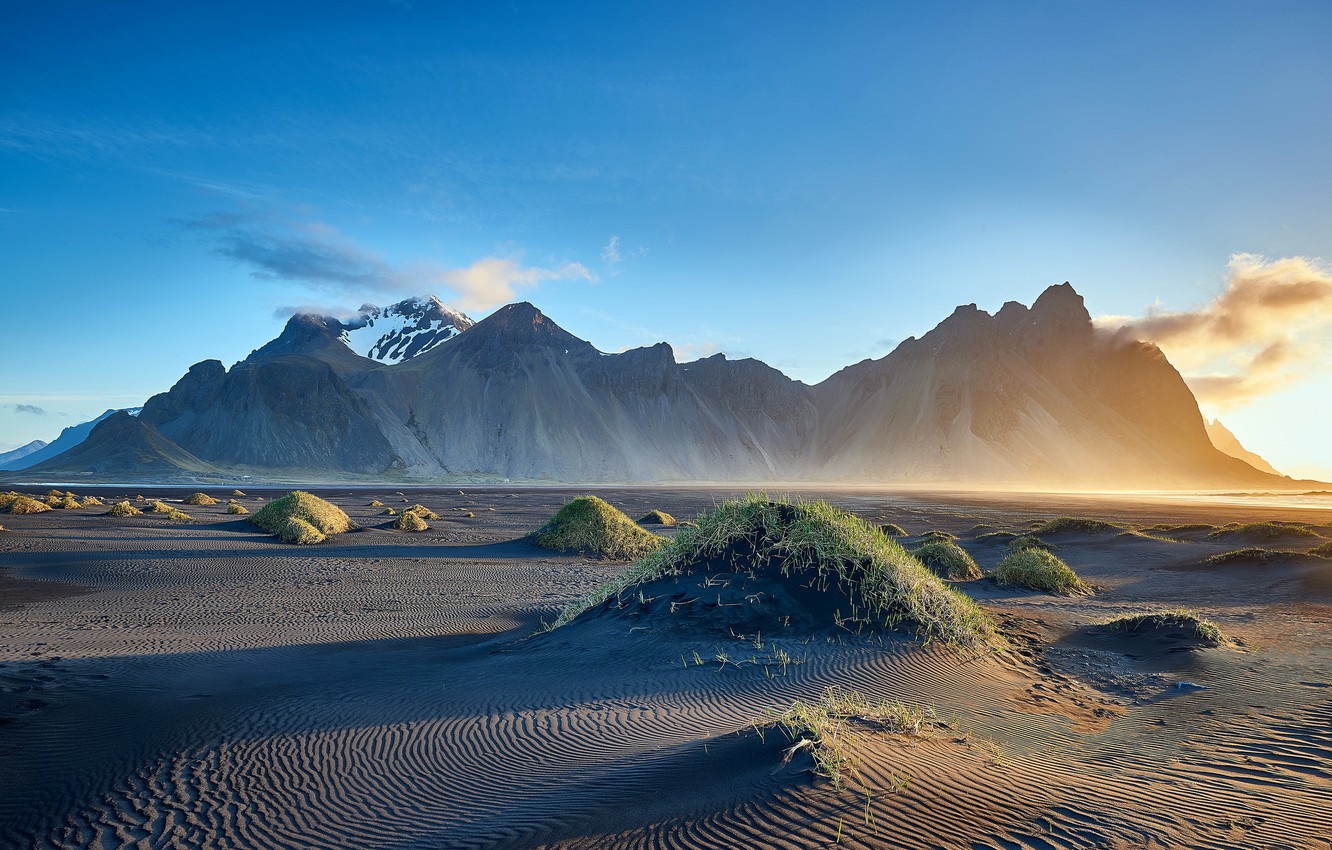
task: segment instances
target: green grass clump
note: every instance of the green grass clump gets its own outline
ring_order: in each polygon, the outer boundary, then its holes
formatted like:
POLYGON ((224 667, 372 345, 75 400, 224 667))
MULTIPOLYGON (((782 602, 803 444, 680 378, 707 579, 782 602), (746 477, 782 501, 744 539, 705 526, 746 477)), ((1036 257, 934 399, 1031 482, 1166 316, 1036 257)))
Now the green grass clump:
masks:
POLYGON ((395 516, 399 512, 394 508, 390 507, 386 507, 381 513, 381 515, 395 516))
POLYGON ((1219 628, 1212 622, 1199 616, 1196 612, 1180 609, 1160 611, 1123 616, 1107 621, 1105 625, 1116 630, 1133 632, 1178 629, 1183 630, 1188 636, 1216 645, 1226 642, 1219 628))
POLYGON ((1091 518, 1061 516, 1037 524, 1032 527, 1031 533, 1037 535, 1068 533, 1091 534, 1097 534, 1117 532, 1124 530, 1125 526, 1091 518))
POLYGON ((956 647, 977 648, 1002 645, 989 615, 966 595, 949 586, 870 523, 825 502, 773 501, 759 493, 742 499, 723 502, 661 548, 641 557, 620 577, 564 609, 551 628, 566 624, 582 613, 633 586, 667 576, 680 576, 712 560, 730 557, 736 569, 749 570, 774 564, 783 576, 824 590, 834 583, 847 592, 856 608, 890 628, 906 625, 922 640, 938 640, 956 647))
POLYGON ((947 540, 936 540, 923 544, 910 553, 936 574, 944 578, 955 581, 967 581, 981 578, 983 574, 973 558, 955 542, 947 540))
POLYGON ((204 493, 200 492, 196 492, 189 495, 184 501, 185 504, 193 506, 205 506, 218 504, 219 500, 204 493))
POLYGON ((394 523, 393 527, 401 531, 419 532, 428 530, 429 526, 421 515, 414 511, 409 510, 403 512, 394 523))
POLYGON ((1321 545, 1308 550, 1309 554, 1325 558, 1332 558, 1332 541, 1330 541, 1321 545))
POLYGON ((878 530, 887 537, 902 537, 907 536, 907 532, 899 525, 889 522, 878 524, 878 530))
POLYGON ((813 759, 818 773, 830 780, 834 788, 840 789, 853 780, 868 791, 860 772, 864 737, 875 732, 912 737, 929 735, 938 724, 933 709, 911 706, 898 701, 871 700, 856 691, 829 688, 819 701, 810 703, 798 700, 775 721, 793 743, 783 754, 783 764, 802 751, 808 751, 813 759))
POLYGON ((935 542, 947 542, 956 541, 959 537, 946 531, 938 530, 930 530, 921 535, 921 544, 935 542))
POLYGON ((89 496, 82 498, 79 502, 79 507, 86 507, 103 506, 105 503, 97 497, 93 496, 89 496))
POLYGON ((1287 550, 1269 549, 1258 547, 1247 547, 1213 555, 1206 558, 1205 563, 1212 566, 1221 566, 1236 563, 1251 563, 1266 564, 1288 559, 1293 555, 1303 554, 1287 550))
POLYGON ((149 503, 147 510, 149 513, 164 514, 170 513, 174 509, 160 500, 156 500, 149 503))
MULTIPOLYGON (((294 491, 284 496, 273 500, 251 516, 250 522, 265 531, 275 534, 286 541, 282 531, 290 526, 289 520, 297 519, 319 532, 321 538, 348 531, 355 527, 345 512, 329 502, 304 491, 294 491)), ((290 534, 297 537, 311 536, 298 524, 290 534)), ((286 542, 321 542, 317 541, 291 541, 286 542)))
POLYGON ((410 508, 404 509, 403 514, 411 513, 416 515, 425 520, 437 521, 441 519, 441 516, 435 512, 417 503, 410 508))
POLYGON ((1306 524, 1268 521, 1266 522, 1238 523, 1230 523, 1210 533, 1209 537, 1216 538, 1244 536, 1251 539, 1268 540, 1295 537, 1317 538, 1321 536, 1306 524))
POLYGON ((677 522, 676 518, 669 514, 663 511, 654 509, 646 514, 637 521, 641 524, 646 524, 669 526, 675 526, 677 522))
POLYGON ((126 500, 117 503, 113 505, 108 512, 108 516, 119 517, 127 517, 140 516, 143 512, 126 500))
POLYGON ((383 507, 384 503, 382 501, 375 499, 377 500, 372 500, 369 504, 369 506, 374 507, 383 507))
POLYGON ((58 508, 66 510, 72 509, 76 509, 80 507, 80 501, 77 497, 70 495, 66 495, 56 500, 52 506, 58 508))
POLYGON ((664 539, 645 531, 621 511, 596 496, 582 496, 574 499, 564 506, 541 528, 529 536, 530 540, 540 547, 563 552, 575 552, 589 556, 619 560, 638 558, 664 546, 664 539))
POLYGON ((1037 536, 1030 534, 1014 536, 1008 543, 1008 548, 1012 551, 1018 551, 1026 549, 1040 549, 1048 551, 1054 549, 1053 545, 1037 536))
POLYGON ((226 511, 227 514, 232 515, 247 515, 251 512, 241 504, 233 502, 228 504, 226 511))
POLYGON ((179 522, 188 522, 193 521, 193 517, 190 515, 178 509, 173 508, 167 511, 166 516, 168 520, 179 522))
POLYGON ((48 511, 52 508, 43 502, 25 495, 20 495, 9 502, 7 510, 12 514, 34 514, 48 511))
POLYGON ((307 520, 295 515, 288 515, 282 522, 275 532, 280 540, 287 543, 299 545, 308 545, 320 543, 326 540, 327 536, 307 520))
POLYGON ((995 576, 1001 585, 1016 585, 1061 595, 1091 594, 1091 588, 1062 560, 1047 550, 1034 548, 1028 548, 1012 552, 998 565, 995 576))

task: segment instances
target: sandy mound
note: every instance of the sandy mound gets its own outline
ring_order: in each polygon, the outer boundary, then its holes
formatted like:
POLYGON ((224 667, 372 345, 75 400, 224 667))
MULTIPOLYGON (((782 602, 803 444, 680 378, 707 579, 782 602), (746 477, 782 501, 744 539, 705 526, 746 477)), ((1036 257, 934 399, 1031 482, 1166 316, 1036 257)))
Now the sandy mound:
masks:
POLYGON ((983 574, 974 559, 956 543, 949 540, 934 539, 912 550, 911 554, 940 577, 955 581, 967 581, 981 578, 983 574))
POLYGON ((824 502, 774 502, 758 496, 742 500, 725 502, 700 518, 697 527, 684 529, 668 546, 635 562, 620 580, 607 585, 564 611, 554 626, 565 624, 580 616, 616 616, 691 630, 777 634, 787 629, 811 631, 841 627, 855 633, 881 628, 906 628, 919 637, 976 649, 999 641, 989 616, 964 595, 952 589, 871 524, 824 502))
POLYGON ((638 523, 645 525, 654 525, 673 526, 677 525, 677 519, 670 514, 660 510, 653 510, 639 518, 638 523))
POLYGON ((1117 534, 1125 530, 1125 526, 1092 518, 1061 516, 1033 525, 1030 534, 1041 536, 1066 535, 1079 535, 1083 536, 1117 534))
POLYGON ((429 530, 430 526, 425 521, 421 515, 414 511, 409 510, 402 513, 393 524, 394 528, 401 531, 418 532, 429 530))
POLYGON ((598 497, 584 496, 574 499, 559 510, 543 527, 528 537, 537 546, 563 552, 575 552, 589 556, 619 560, 636 558, 660 548, 664 543, 663 539, 642 529, 624 513, 598 497))
POLYGON ((304 491, 295 491, 271 502, 250 517, 250 522, 265 531, 275 534, 285 542, 300 543, 321 543, 327 536, 345 532, 355 527, 345 512, 331 503, 304 491))
POLYGON ((1219 528, 1209 534, 1210 538, 1222 541, 1247 543, 1298 542, 1302 541, 1313 542, 1321 539, 1320 535, 1306 524, 1292 522, 1269 521, 1265 522, 1230 523, 1219 528))
POLYGON ((193 506, 205 506, 218 504, 219 500, 204 493, 200 492, 195 492, 185 498, 184 503, 193 506))
POLYGON ((128 500, 115 503, 109 510, 107 515, 117 517, 127 517, 140 516, 143 512, 131 504, 128 500))
POLYGON ((1118 617, 1102 625, 1103 629, 1120 635, 1149 651, 1170 651, 1183 648, 1217 647, 1226 643, 1225 637, 1214 623, 1186 610, 1169 610, 1118 617))

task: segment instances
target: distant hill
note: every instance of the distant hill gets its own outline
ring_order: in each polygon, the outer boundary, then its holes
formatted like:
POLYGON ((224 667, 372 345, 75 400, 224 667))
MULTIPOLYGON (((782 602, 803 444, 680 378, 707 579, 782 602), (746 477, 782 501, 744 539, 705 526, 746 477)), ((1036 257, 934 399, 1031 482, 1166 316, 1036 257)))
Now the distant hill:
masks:
POLYGON ((294 316, 280 336, 228 370, 216 359, 196 364, 171 390, 147 400, 134 431, 124 417, 97 427, 84 448, 38 464, 28 474, 54 478, 82 474, 126 480, 138 477, 240 474, 273 480, 616 482, 828 482, 1058 488, 1204 488, 1305 486, 1261 471, 1214 448, 1193 395, 1158 348, 1096 333, 1080 296, 1067 283, 1047 289, 1030 308, 1010 302, 993 316, 967 304, 920 339, 910 338, 885 357, 849 366, 816 386, 803 384, 754 359, 731 361, 721 355, 681 364, 665 343, 609 355, 567 332, 529 303, 509 304, 476 324, 430 299, 411 299, 377 314, 374 328, 327 317, 294 316), (373 329, 374 344, 353 346, 352 334, 373 329), (408 325, 430 338, 417 347, 408 325))
MULTIPOLYGON (((20 470, 29 468, 59 455, 83 442, 96 425, 117 412, 111 408, 92 420, 64 428, 55 440, 48 444, 44 443, 36 450, 11 458, 7 455, 0 455, 0 470, 20 470)), ((132 412, 137 413, 136 407, 132 412)))
POLYGON ((12 461, 18 461, 25 457, 46 447, 48 443, 42 440, 34 440, 27 444, 6 452, 0 454, 0 469, 10 468, 6 465, 12 461))

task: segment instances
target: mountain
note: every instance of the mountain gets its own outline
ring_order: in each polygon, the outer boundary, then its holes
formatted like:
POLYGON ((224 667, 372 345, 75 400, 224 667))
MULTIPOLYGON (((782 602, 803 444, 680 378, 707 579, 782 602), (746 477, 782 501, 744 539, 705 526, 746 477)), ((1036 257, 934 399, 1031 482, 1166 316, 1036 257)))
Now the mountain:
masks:
POLYGON ((1275 475, 1281 475, 1276 469, 1262 457, 1246 449, 1234 434, 1230 431, 1218 420, 1215 419, 1205 425, 1209 439, 1216 448, 1226 454, 1241 460, 1260 471, 1275 475))
MULTIPOLYGON (((920 339, 908 339, 886 357, 849 366, 814 387, 794 380, 760 362, 715 356, 681 365, 665 343, 609 355, 567 332, 529 303, 509 304, 476 324, 456 319, 415 348, 402 311, 378 313, 374 328, 316 316, 292 316, 280 336, 228 370, 215 359, 194 365, 170 390, 146 401, 134 432, 119 418, 115 441, 98 429, 80 453, 67 453, 26 473, 67 477, 78 469, 113 478, 214 475, 217 469, 272 480, 327 481, 766 482, 931 483, 1058 488, 1297 486, 1296 482, 1263 473, 1213 447, 1191 392, 1157 347, 1095 332, 1080 295, 1067 284, 1048 288, 1030 308, 1011 302, 992 316, 968 304, 920 339), (362 356, 349 345, 349 335, 369 328, 397 343, 367 348, 397 362, 362 356), (132 437, 135 451, 120 448, 132 437)), ((434 307, 414 298, 424 316, 434 307)))
POLYGON ((42 440, 34 440, 27 444, 6 452, 0 454, 0 469, 9 468, 5 465, 10 462, 19 460, 45 447, 49 444, 42 440))
MULTIPOLYGON (((92 420, 64 428, 56 439, 38 449, 20 457, 0 461, 0 470, 22 470, 35 466, 80 444, 87 438, 95 426, 118 411, 111 408, 92 420)), ((137 415, 138 409, 128 409, 132 414, 137 415)))
POLYGON ((427 352, 471 327, 474 323, 470 318, 446 305, 434 296, 421 296, 407 299, 383 308, 369 304, 363 305, 356 317, 343 323, 345 343, 358 354, 383 363, 398 363, 427 352))
POLYGON ((161 435, 153 426, 127 411, 121 410, 99 419, 84 441, 64 452, 32 469, 67 482, 78 479, 119 481, 125 476, 133 480, 150 480, 164 483, 189 482, 205 477, 222 477, 222 470, 192 455, 161 435))

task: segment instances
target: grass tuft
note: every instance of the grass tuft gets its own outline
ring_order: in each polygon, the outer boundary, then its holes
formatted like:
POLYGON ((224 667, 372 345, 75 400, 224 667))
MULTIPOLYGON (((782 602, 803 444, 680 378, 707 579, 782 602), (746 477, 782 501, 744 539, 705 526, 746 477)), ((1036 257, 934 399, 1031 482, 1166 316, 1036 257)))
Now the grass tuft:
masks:
POLYGON ((1315 556, 1332 559, 1332 541, 1328 542, 1308 550, 1308 553, 1315 556))
POLYGON ((1306 524, 1274 521, 1265 522, 1231 523, 1210 532, 1209 538, 1244 537, 1257 540, 1272 540, 1293 537, 1318 538, 1319 534, 1306 524))
POLYGON ((652 525, 673 526, 677 525, 677 519, 670 514, 660 510, 652 510, 639 519, 638 523, 646 525, 652 525))
POLYGON ((161 514, 165 514, 170 513, 174 509, 160 500, 155 500, 150 502, 146 510, 150 513, 161 514))
POLYGON ((1061 516, 1035 524, 1030 532, 1036 535, 1059 534, 1066 533, 1093 534, 1116 533, 1125 529, 1125 526, 1091 518, 1065 516, 1061 516))
POLYGON ((382 501, 375 499, 377 500, 372 500, 369 504, 369 506, 374 507, 383 507, 384 503, 382 501))
POLYGON ((819 701, 810 703, 798 700, 775 721, 793 743, 784 753, 784 762, 789 762, 798 752, 808 751, 814 760, 816 772, 830 780, 834 788, 841 789, 851 781, 868 790, 860 771, 863 760, 863 743, 866 736, 875 732, 901 736, 920 737, 930 734, 938 724, 933 709, 908 705, 899 701, 871 700, 854 690, 843 690, 830 687, 819 701))
POLYGON ((938 530, 930 530, 921 535, 921 543, 942 542, 948 542, 955 541, 959 538, 955 535, 946 531, 938 530))
POLYGON ((1028 548, 1012 552, 998 565, 995 576, 1000 584, 1020 586, 1061 595, 1082 595, 1092 593, 1091 588, 1063 561, 1049 551, 1035 548, 1028 548))
POLYGON ((887 537, 902 537, 907 536, 907 532, 899 525, 889 522, 878 524, 878 530, 887 537))
POLYGON ((983 574, 973 558, 956 543, 950 540, 936 540, 922 544, 910 553, 936 574, 944 578, 955 581, 967 581, 981 578, 983 574))
POLYGON ((285 518, 275 532, 279 539, 287 543, 299 545, 308 545, 321 543, 326 540, 327 536, 307 520, 295 515, 290 515, 285 518))
POLYGON ((117 503, 112 506, 108 512, 108 516, 119 517, 129 517, 140 516, 143 512, 126 500, 117 503))
POLYGON ((574 499, 559 510, 546 524, 531 535, 529 539, 538 546, 562 552, 576 552, 588 556, 620 560, 638 558, 661 548, 665 542, 663 538, 645 531, 618 509, 596 496, 582 496, 574 499))
MULTIPOLYGON (((319 532, 320 538, 349 531, 355 527, 345 512, 331 503, 305 491, 294 491, 270 502, 251 516, 250 522, 265 531, 276 534, 282 539, 291 519, 297 519, 319 532)), ((308 536, 301 527, 295 526, 302 534, 291 533, 295 536, 308 536)), ((317 541, 290 541, 286 542, 321 542, 317 541)))
POLYGON ((430 527, 419 513, 411 510, 407 510, 402 513, 393 524, 393 527, 399 530, 413 532, 427 531, 430 527))
POLYGON ((1266 564, 1284 560, 1300 553, 1287 550, 1269 549, 1258 547, 1247 547, 1213 555, 1206 558, 1205 563, 1212 566, 1221 566, 1234 563, 1251 563, 1266 564))
POLYGON ((179 522, 191 522, 194 518, 187 513, 175 508, 171 508, 166 513, 166 518, 169 520, 179 522))
POLYGON ((25 495, 18 495, 15 499, 10 500, 7 509, 10 514, 34 514, 48 511, 52 508, 43 502, 25 495))
POLYGON ((247 495, 244 492, 238 489, 233 489, 230 496, 237 497, 243 497, 247 495))
POLYGON ((1178 629, 1199 640, 1216 645, 1225 643, 1225 637, 1215 623, 1201 617, 1196 612, 1180 609, 1173 609, 1123 616, 1107 621, 1104 625, 1117 630, 1133 632, 1178 629))
POLYGON ((89 507, 104 506, 105 503, 97 497, 93 496, 82 497, 79 503, 79 507, 89 507))
POLYGON ((410 508, 404 509, 403 514, 411 513, 416 515, 425 520, 437 521, 441 519, 441 516, 435 512, 417 503, 410 508))
POLYGON ((1013 537, 1008 544, 1008 548, 1012 551, 1019 551, 1027 549, 1039 549, 1049 551, 1055 547, 1046 541, 1032 534, 1025 534, 1013 537))
POLYGON ((711 560, 730 556, 737 570, 773 565, 786 578, 798 577, 799 583, 825 589, 834 583, 845 590, 867 621, 872 618, 891 628, 908 625, 920 639, 940 641, 956 647, 977 648, 1003 645, 988 614, 967 596, 949 586, 871 524, 826 502, 774 501, 759 493, 725 502, 699 518, 696 526, 682 528, 674 540, 635 561, 622 576, 565 608, 550 628, 558 627, 629 588, 661 577, 682 575, 711 560))
POLYGON ((196 492, 189 495, 184 501, 185 504, 193 506, 205 506, 218 504, 219 500, 204 493, 200 492, 196 492))
POLYGON ((233 502, 228 504, 226 511, 227 514, 232 515, 247 515, 251 512, 242 505, 238 503, 233 502))

